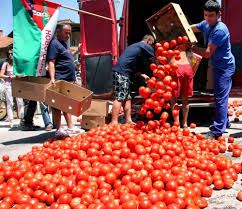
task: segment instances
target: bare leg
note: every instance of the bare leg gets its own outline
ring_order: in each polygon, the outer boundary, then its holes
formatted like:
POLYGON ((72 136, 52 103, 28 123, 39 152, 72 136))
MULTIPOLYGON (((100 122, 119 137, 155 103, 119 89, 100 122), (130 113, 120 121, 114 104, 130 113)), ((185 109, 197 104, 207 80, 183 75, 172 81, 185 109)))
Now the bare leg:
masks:
POLYGON ((116 100, 114 100, 112 110, 112 119, 111 124, 116 124, 118 123, 118 119, 119 113, 122 103, 120 101, 116 100))
POLYGON ((57 109, 52 108, 52 113, 54 116, 54 118, 56 129, 57 130, 61 128, 61 111, 57 109))
POLYGON ((182 105, 183 119, 183 126, 186 127, 187 125, 188 116, 189 110, 188 97, 186 97, 182 96, 182 105))
POLYGON ((126 124, 127 123, 134 124, 133 120, 132 122, 131 113, 131 100, 126 100, 124 109, 125 115, 126 124))
POLYGON ((73 123, 72 122, 72 115, 69 113, 67 113, 63 112, 63 114, 65 118, 68 128, 70 128, 70 129, 74 127, 73 123))
MULTIPOLYGON (((172 110, 175 109, 177 109, 179 113, 179 109, 177 102, 176 104, 176 99, 174 98, 172 98, 171 103, 172 110)), ((174 117, 173 115, 174 122, 178 122, 179 124, 179 114, 178 115, 174 117)))

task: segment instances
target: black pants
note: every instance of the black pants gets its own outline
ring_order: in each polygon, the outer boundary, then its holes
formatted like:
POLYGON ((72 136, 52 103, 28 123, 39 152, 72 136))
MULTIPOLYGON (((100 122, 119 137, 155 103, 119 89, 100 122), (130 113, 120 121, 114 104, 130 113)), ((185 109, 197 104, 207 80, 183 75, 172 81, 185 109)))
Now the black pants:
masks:
POLYGON ((37 107, 37 103, 36 101, 28 100, 24 100, 24 125, 33 125, 33 118, 37 107))

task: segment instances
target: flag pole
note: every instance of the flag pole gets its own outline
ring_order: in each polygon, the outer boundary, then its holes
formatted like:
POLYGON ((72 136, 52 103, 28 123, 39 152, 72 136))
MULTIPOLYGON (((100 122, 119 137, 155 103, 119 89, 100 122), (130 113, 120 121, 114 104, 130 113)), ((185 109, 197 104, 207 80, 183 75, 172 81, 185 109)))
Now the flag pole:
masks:
POLYGON ((63 8, 78 12, 79 13, 80 13, 96 17, 110 21, 113 23, 113 19, 109 18, 104 16, 98 15, 94 13, 89 12, 82 10, 77 9, 63 5, 60 6, 63 7, 63 8))

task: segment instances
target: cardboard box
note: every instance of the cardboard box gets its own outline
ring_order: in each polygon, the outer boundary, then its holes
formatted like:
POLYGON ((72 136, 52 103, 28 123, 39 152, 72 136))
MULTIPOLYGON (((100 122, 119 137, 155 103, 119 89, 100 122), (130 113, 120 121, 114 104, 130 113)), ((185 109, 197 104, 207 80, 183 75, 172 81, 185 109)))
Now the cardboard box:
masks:
POLYGON ((12 95, 15 97, 27 99, 29 100, 40 101, 44 102, 45 100, 46 94, 46 90, 50 85, 50 79, 42 77, 23 77, 21 78, 14 78, 12 81, 12 95))
POLYGON ((108 114, 109 109, 108 102, 107 100, 101 100, 93 99, 91 102, 91 104, 88 110, 83 113, 83 115, 92 116, 107 116, 108 114))
POLYGON ((149 28, 156 40, 157 41, 166 40, 164 41, 169 41, 173 39, 175 39, 179 36, 184 36, 186 35, 192 43, 196 43, 197 41, 196 37, 193 32, 179 4, 171 3, 170 3, 163 8, 155 14, 146 20, 146 24, 147 23, 149 28))
POLYGON ((106 124, 106 122, 107 118, 104 116, 91 116, 83 115, 82 118, 81 127, 84 129, 90 129, 102 126, 105 124, 106 124))
POLYGON ((45 102, 50 106, 60 110, 64 112, 71 113, 72 115, 79 116, 90 107, 93 92, 90 91, 75 84, 69 83, 71 82, 61 81, 57 81, 55 85, 51 86, 46 89, 46 98, 45 102))

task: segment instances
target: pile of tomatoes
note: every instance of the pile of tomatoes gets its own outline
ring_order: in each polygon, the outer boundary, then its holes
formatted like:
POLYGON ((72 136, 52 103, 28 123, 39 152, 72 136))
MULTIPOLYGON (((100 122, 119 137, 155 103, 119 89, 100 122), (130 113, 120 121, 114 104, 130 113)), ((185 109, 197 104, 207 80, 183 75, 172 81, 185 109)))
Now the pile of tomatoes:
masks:
POLYGON ((232 100, 234 101, 229 102, 228 107, 228 115, 230 116, 234 116, 234 121, 236 122, 240 121, 239 120, 240 115, 242 115, 242 101, 236 100, 232 100))
POLYGON ((107 125, 91 130, 85 134, 69 137, 64 140, 53 141, 49 139, 41 146, 34 146, 31 152, 24 155, 20 155, 17 161, 6 161, 0 164, 0 209, 10 208, 21 209, 37 208, 66 209, 103 209, 165 209, 179 209, 183 208, 192 209, 207 207, 208 203, 205 197, 210 197, 215 189, 231 188, 238 177, 238 173, 241 172, 241 163, 232 163, 231 160, 217 154, 226 152, 225 138, 221 137, 217 142, 206 139, 201 135, 192 133, 187 129, 180 130, 176 124, 172 126, 166 122, 162 124, 158 121, 151 121, 147 124, 140 122, 136 125, 107 125))

